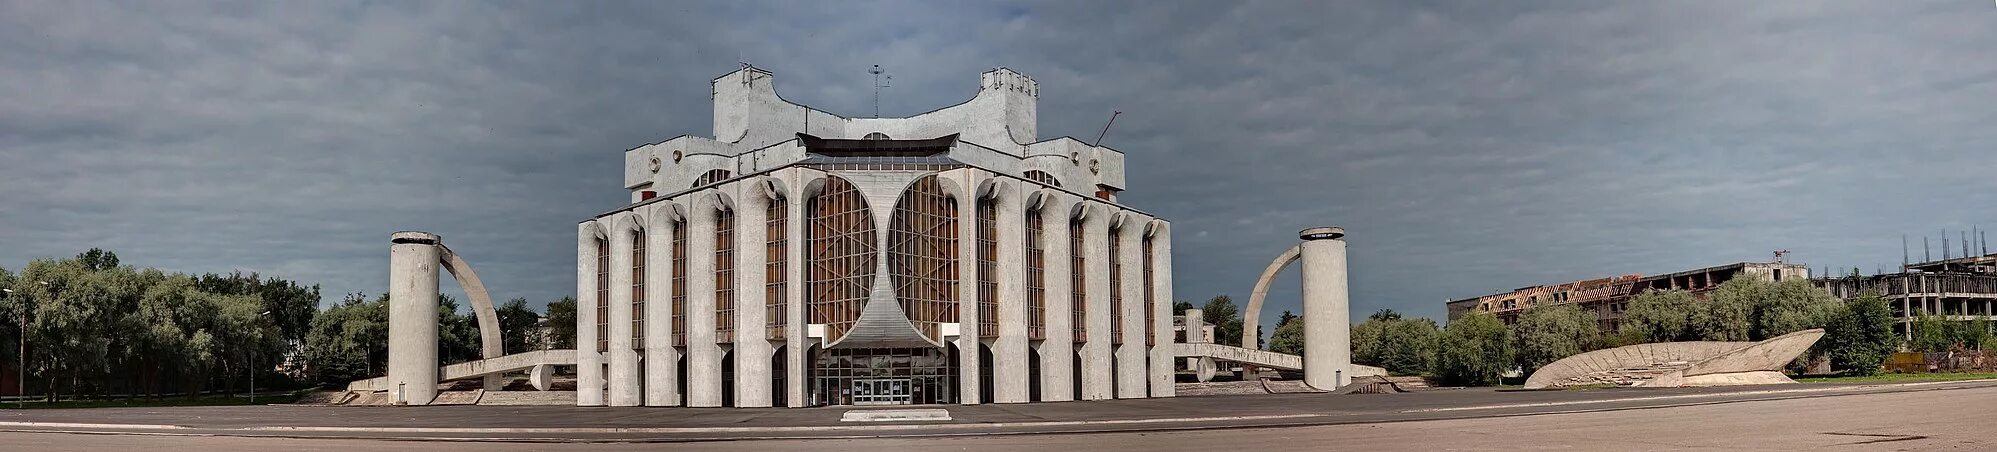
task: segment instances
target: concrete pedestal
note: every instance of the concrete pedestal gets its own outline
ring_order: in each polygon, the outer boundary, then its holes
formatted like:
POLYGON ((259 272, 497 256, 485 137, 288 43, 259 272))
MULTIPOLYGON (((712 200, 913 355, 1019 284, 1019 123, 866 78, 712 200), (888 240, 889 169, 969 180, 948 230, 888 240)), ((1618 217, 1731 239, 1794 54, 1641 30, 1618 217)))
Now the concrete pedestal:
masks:
POLYGON ((1344 229, 1335 227, 1319 227, 1300 231, 1301 244, 1303 319, 1306 323, 1304 366, 1306 384, 1321 390, 1332 390, 1351 382, 1350 321, 1347 276, 1346 243, 1342 241, 1344 229))
POLYGON ((389 349, 387 377, 392 399, 398 404, 425 405, 436 397, 439 367, 437 342, 438 330, 440 239, 437 235, 424 232, 404 231, 392 235, 389 283, 389 349))

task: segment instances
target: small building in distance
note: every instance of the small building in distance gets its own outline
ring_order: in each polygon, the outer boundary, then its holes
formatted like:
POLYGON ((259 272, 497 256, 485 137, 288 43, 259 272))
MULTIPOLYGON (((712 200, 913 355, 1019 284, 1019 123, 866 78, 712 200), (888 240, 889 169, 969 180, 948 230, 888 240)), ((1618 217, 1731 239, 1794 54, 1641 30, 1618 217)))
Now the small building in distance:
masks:
POLYGON ((1905 337, 1912 338, 1908 326, 1918 312, 1942 316, 1946 320, 1969 321, 1980 319, 1997 320, 1993 313, 1997 308, 1997 253, 1987 255, 1948 259, 1907 265, 1900 273, 1870 275, 1828 276, 1813 280, 1814 284, 1845 300, 1853 299, 1869 291, 1878 294, 1887 301, 1897 320, 1894 329, 1905 337))
POLYGON ((1660 290, 1681 289, 1701 297, 1724 282, 1743 275, 1756 275, 1771 281, 1811 277, 1808 265, 1779 262, 1741 262, 1647 277, 1640 274, 1633 274, 1576 281, 1566 283, 1525 287, 1511 291, 1456 300, 1447 302, 1448 319, 1453 321, 1472 312, 1491 312, 1508 325, 1514 323, 1527 308, 1544 303, 1573 303, 1596 314, 1599 328, 1606 333, 1618 331, 1630 299, 1644 292, 1660 290))

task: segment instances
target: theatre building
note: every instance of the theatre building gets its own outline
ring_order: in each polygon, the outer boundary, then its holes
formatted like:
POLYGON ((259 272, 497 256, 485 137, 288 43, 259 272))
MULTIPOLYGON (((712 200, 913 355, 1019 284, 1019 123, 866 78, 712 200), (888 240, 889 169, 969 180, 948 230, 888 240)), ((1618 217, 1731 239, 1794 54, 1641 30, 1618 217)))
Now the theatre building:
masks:
POLYGON ((591 406, 797 407, 827 405, 1009 403, 1173 396, 1170 227, 1168 222, 1118 203, 1125 181, 1123 153, 1068 137, 1041 139, 1036 132, 1037 83, 1022 74, 1002 68, 981 74, 974 97, 962 103, 907 118, 850 118, 785 101, 774 89, 772 73, 748 66, 713 80, 713 137, 683 136, 625 151, 622 186, 631 193, 628 205, 583 221, 578 226, 578 405, 591 406))

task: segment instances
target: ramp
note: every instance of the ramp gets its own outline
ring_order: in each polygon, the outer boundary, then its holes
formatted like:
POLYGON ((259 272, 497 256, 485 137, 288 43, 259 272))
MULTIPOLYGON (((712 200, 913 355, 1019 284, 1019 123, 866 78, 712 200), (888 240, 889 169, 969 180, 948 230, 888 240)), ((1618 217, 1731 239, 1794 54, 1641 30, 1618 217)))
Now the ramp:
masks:
MULTIPOLYGON (((458 380, 530 369, 542 365, 574 365, 576 361, 575 350, 541 350, 503 356, 496 358, 472 361, 442 366, 439 373, 441 381, 458 380)), ((394 389, 385 376, 351 382, 347 389, 356 392, 386 391, 394 389)))
POLYGON ((1297 356, 1261 350, 1210 343, 1175 343, 1176 357, 1204 357, 1247 364, 1255 366, 1285 370, 1302 370, 1303 363, 1301 357, 1297 356))

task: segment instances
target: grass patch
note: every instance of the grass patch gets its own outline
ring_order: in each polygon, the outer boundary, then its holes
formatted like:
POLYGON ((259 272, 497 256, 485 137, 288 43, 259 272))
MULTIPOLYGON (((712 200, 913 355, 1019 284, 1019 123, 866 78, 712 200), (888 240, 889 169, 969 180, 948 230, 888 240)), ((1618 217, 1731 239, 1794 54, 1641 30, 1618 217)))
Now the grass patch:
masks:
POLYGON ((1867 376, 1823 376, 1801 377, 1794 379, 1802 383, 1854 383, 1887 382, 1893 383, 1910 382, 1957 381, 1964 380, 1997 379, 1997 373, 1981 372, 1946 372, 1942 373, 1884 373, 1867 376))
POLYGON ((18 406, 28 409, 112 408, 127 407, 223 406, 236 406, 291 403, 303 395, 302 391, 265 393, 259 392, 253 403, 246 393, 233 396, 162 397, 158 398, 65 400, 54 402, 30 400, 23 404, 12 401, 0 402, 0 408, 13 409, 18 406))

